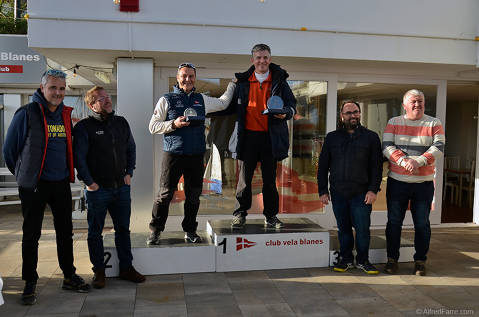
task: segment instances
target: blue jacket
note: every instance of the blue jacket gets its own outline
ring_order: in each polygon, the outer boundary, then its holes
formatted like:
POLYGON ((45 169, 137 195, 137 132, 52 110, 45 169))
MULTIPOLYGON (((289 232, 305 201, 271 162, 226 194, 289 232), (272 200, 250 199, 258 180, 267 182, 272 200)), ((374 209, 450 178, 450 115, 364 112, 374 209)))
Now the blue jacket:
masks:
MULTIPOLYGON (((165 134, 164 137, 164 151, 182 155, 194 155, 203 154, 206 150, 204 121, 200 122, 197 122, 165 134)), ((205 109, 203 97, 200 93, 191 92, 188 96, 183 90, 175 86, 174 88, 174 92, 164 95, 168 102, 168 113, 165 121, 175 120, 177 118, 184 115, 184 111, 188 108, 193 108, 196 112, 198 116, 205 116, 205 109)))
MULTIPOLYGON (((33 96, 33 102, 23 106, 17 110, 9 127, 3 148, 3 153, 6 164, 11 173, 16 176, 17 183, 20 187, 31 188, 35 188, 38 181, 41 177, 45 164, 52 164, 54 167, 54 162, 46 162, 47 157, 54 160, 58 159, 58 153, 51 155, 47 155, 47 151, 54 150, 47 145, 49 140, 48 133, 47 120, 45 114, 48 111, 47 104, 39 88, 33 96)), ((71 122, 71 113, 73 108, 65 106, 61 103, 60 108, 66 135, 66 162, 70 181, 74 183, 73 156, 72 151, 71 122)), ((63 174, 64 171, 58 171, 63 174)))

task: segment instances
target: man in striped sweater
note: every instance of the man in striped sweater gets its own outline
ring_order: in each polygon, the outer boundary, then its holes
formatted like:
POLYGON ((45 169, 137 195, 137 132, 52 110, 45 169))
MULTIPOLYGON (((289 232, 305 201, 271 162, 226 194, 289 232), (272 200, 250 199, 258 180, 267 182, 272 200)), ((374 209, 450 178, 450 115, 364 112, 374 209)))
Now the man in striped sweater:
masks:
POLYGON ((387 197, 388 219, 386 231, 388 261, 385 267, 385 273, 393 274, 398 271, 398 263, 401 233, 402 225, 409 202, 415 229, 415 234, 414 275, 426 275, 425 263, 430 242, 431 231, 430 227, 429 216, 434 193, 434 187, 435 161, 443 155, 445 140, 444 130, 439 119, 424 114, 425 106, 425 97, 421 91, 414 89, 406 92, 403 98, 403 106, 406 111, 405 115, 391 118, 386 126, 383 137, 383 154, 389 161, 389 171, 387 185, 387 197))

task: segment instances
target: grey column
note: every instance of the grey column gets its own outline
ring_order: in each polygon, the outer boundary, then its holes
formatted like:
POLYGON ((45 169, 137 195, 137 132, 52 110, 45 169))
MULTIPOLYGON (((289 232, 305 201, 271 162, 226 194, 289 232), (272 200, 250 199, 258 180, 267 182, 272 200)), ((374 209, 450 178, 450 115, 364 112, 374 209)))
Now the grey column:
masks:
POLYGON ((128 121, 136 143, 136 167, 132 181, 132 206, 131 231, 138 232, 143 232, 148 231, 148 224, 151 218, 151 211, 153 195, 153 139, 148 130, 148 124, 152 113, 153 97, 153 59, 135 59, 119 58, 117 61, 117 114, 125 117, 128 121))

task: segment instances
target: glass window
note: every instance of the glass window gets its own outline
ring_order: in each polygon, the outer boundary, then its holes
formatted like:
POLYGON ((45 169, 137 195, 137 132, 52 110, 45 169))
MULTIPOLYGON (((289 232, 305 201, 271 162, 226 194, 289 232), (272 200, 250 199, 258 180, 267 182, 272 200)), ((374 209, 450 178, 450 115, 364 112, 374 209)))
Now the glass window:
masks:
MULTIPOLYGON (((425 100, 426 106, 425 113, 432 116, 436 116, 436 85, 391 84, 338 82, 338 106, 337 117, 339 121, 339 111, 341 103, 345 100, 351 99, 358 102, 361 106, 361 124, 371 130, 375 131, 382 141, 382 135, 389 119, 395 116, 405 114, 402 105, 402 100, 404 93, 411 89, 417 89, 422 91, 425 95, 425 100)), ((381 185, 381 190, 378 194, 377 200, 373 206, 373 210, 382 211, 387 210, 386 201, 386 185, 388 169, 388 165, 386 161, 383 166, 383 179, 381 185)))
POLYGON ((318 201, 317 184, 317 176, 318 160, 326 132, 326 111, 327 83, 316 81, 288 81, 290 86, 297 101, 296 112, 293 118, 292 125, 292 149, 290 157, 279 163, 278 176, 280 180, 278 188, 280 192, 280 212, 287 213, 296 213, 319 212, 323 211, 323 205, 318 201))
MULTIPOLYGON (((280 197, 280 213, 290 213, 321 212, 323 207, 317 198, 317 188, 316 175, 318 158, 324 138, 326 129, 326 103, 327 83, 312 81, 287 81, 291 88, 297 100, 297 112, 294 117, 289 123, 290 133, 290 154, 288 158, 278 163, 277 174, 277 186, 280 197)), ((237 161, 232 158, 228 146, 229 140, 234 128, 236 118, 234 114, 229 116, 209 117, 206 121, 206 131, 207 149, 204 160, 205 168, 205 174, 203 184, 203 192, 201 197, 200 214, 232 214, 236 203, 235 195, 238 171, 237 161)), ((221 96, 225 90, 230 79, 214 79, 196 78, 196 91, 215 97, 221 96)), ((249 213, 262 213, 263 209, 262 192, 262 178, 259 163, 253 177, 252 185, 253 201, 249 213)), ((183 181, 181 178, 178 190, 170 206, 170 212, 181 214, 183 210, 184 195, 183 188, 183 181)), ((169 84, 171 89, 176 82, 176 78, 169 78, 169 84)))
MULTIPOLYGON (((228 149, 229 140, 233 132, 236 118, 236 114, 224 116, 207 116, 205 123, 206 150, 204 158, 204 163, 205 169, 199 214, 232 214, 236 201, 235 194, 237 179, 237 162, 232 158, 231 153, 228 149)), ((214 97, 220 97, 225 91, 231 79, 209 78, 197 78, 195 84, 196 91, 214 97)), ((178 189, 170 205, 170 213, 178 215, 183 213, 183 206, 185 197, 182 177, 179 182, 178 189)), ((177 79, 173 77, 169 79, 170 92, 172 91, 177 79)))

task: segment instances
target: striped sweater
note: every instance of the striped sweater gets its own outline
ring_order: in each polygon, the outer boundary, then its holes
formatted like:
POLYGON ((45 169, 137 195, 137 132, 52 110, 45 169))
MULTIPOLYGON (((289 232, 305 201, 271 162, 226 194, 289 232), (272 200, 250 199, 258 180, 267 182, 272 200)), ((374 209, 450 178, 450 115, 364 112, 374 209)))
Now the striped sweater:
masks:
POLYGON ((435 171, 435 162, 444 153, 445 137, 443 128, 439 119, 424 114, 421 119, 413 121, 407 119, 403 116, 394 117, 389 120, 383 135, 383 142, 382 146, 384 155, 389 161, 389 177, 401 181, 409 183, 418 183, 433 180, 435 171), (414 159, 420 166, 417 174, 411 174, 404 168, 405 158, 414 159))

